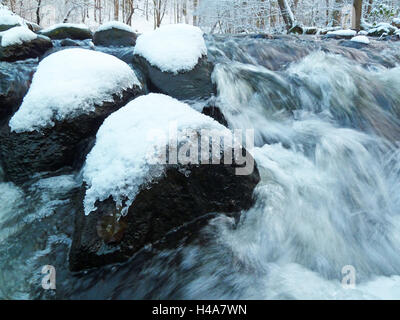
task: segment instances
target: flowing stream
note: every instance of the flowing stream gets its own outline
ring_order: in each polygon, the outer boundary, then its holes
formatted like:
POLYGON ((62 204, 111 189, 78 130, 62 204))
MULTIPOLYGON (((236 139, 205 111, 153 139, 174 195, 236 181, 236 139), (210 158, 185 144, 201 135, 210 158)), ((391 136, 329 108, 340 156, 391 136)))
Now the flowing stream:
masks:
POLYGON ((255 158, 261 174, 261 181, 255 190, 256 204, 243 214, 237 227, 231 218, 220 216, 209 223, 194 243, 154 254, 147 247, 126 262, 73 275, 67 270, 67 258, 73 230, 73 204, 70 199, 81 183, 81 175, 38 176, 21 188, 7 182, 0 182, 0 298, 152 299, 337 299, 400 298, 400 66, 400 43, 389 42, 377 45, 383 48, 359 50, 333 41, 320 43, 303 39, 262 39, 254 37, 207 37, 209 58, 217 63, 213 75, 218 93, 213 102, 223 111, 230 128, 255 129, 255 158), (57 290, 43 290, 41 286, 42 265, 55 265, 57 272, 57 290), (350 267, 355 273, 355 288, 342 286, 343 270, 350 267))

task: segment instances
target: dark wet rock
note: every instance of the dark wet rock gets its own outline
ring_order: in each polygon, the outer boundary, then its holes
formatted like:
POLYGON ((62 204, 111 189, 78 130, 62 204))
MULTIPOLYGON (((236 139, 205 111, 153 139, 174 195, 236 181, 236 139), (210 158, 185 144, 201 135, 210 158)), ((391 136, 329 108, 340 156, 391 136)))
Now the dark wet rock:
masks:
POLYGON ((40 31, 41 29, 42 31, 42 27, 41 27, 37 24, 33 22, 29 21, 25 21, 26 26, 32 31, 36 33, 40 31))
POLYGON ((293 26, 293 27, 289 29, 288 33, 291 34, 303 34, 304 32, 303 26, 302 28, 300 25, 297 25, 293 26))
POLYGON ((316 35, 319 31, 320 30, 316 27, 305 27, 304 30, 304 34, 309 35, 316 35))
POLYGON ((360 49, 361 49, 369 45, 369 44, 359 42, 355 41, 345 40, 339 41, 340 45, 351 48, 360 49))
POLYGON ((220 123, 221 124, 227 127, 228 127, 228 123, 224 115, 220 109, 220 108, 213 106, 205 106, 202 111, 202 113, 208 116, 209 116, 220 123))
POLYGON ((76 41, 69 39, 64 39, 60 41, 60 46, 65 47, 78 47, 82 45, 77 41, 76 41))
POLYGON ((0 126, 2 126, 16 111, 22 102, 23 98, 28 90, 30 85, 33 74, 37 64, 37 62, 33 60, 26 60, 28 61, 10 63, 8 62, 0 62, 0 126))
POLYGON ((162 93, 173 97, 180 100, 200 99, 208 98, 215 94, 215 87, 211 80, 211 76, 214 66, 206 57, 201 58, 196 66, 191 71, 185 72, 180 72, 176 74, 168 72, 163 72, 158 68, 152 65, 143 57, 135 55, 133 59, 133 64, 139 68, 146 77, 148 81, 148 87, 151 92, 162 93))
POLYGON ((0 60, 3 61, 9 61, 9 62, 27 59, 40 57, 48 50, 53 46, 49 38, 43 36, 39 36, 35 39, 30 41, 24 42, 21 44, 17 44, 4 47, 0 46, 0 60))
MULTIPOLYGON (((118 221, 119 212, 112 198, 96 203, 97 210, 85 217, 83 208, 77 211, 74 236, 69 259, 71 271, 76 271, 126 260, 148 244, 152 244, 154 248, 173 248, 182 238, 195 237, 200 228, 206 224, 208 220, 221 213, 238 218, 241 210, 245 210, 253 206, 253 190, 260 180, 259 172, 256 165, 251 175, 235 175, 236 164, 230 165, 187 165, 185 169, 190 170, 190 174, 186 175, 172 165, 167 168, 165 176, 151 186, 142 189, 129 209, 127 215, 122 217, 118 221)), ((79 200, 83 201, 83 193, 79 200)))
POLYGON ((98 129, 106 117, 126 104, 135 97, 142 94, 142 90, 135 86, 131 89, 125 90, 122 96, 114 95, 114 102, 105 102, 101 106, 97 106, 94 112, 76 117, 72 119, 59 122, 58 120, 54 127, 43 128, 40 133, 36 131, 30 132, 20 132, 22 133, 10 132, 9 125, 4 125, 0 130, 0 161, 3 167, 6 180, 19 184, 25 181, 31 176, 36 173, 46 171, 55 171, 64 167, 70 167, 73 169, 79 169, 90 149, 98 129))
POLYGON ((81 28, 68 25, 69 26, 65 26, 59 25, 61 26, 56 27, 53 29, 47 31, 45 30, 40 31, 40 34, 44 35, 52 39, 53 40, 70 39, 75 40, 79 40, 92 39, 93 36, 91 31, 88 29, 81 28))
POLYGON ((273 39, 274 37, 273 35, 267 34, 256 34, 248 36, 254 39, 273 39))
POLYGON ((117 47, 130 46, 135 46, 137 37, 136 33, 125 30, 118 28, 109 28, 111 29, 96 31, 93 37, 93 41, 96 46, 113 46, 117 47))

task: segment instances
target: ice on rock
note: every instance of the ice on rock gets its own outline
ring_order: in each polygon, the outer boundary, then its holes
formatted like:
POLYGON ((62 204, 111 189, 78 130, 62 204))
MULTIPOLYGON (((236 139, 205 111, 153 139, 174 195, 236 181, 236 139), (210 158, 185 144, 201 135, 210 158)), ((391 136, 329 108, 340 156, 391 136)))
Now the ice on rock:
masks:
POLYGON ((160 150, 165 149, 172 136, 168 134, 172 128, 176 128, 176 142, 178 146, 183 142, 187 141, 187 128, 199 133, 201 129, 217 130, 224 135, 230 135, 230 131, 213 119, 198 112, 186 104, 168 96, 160 94, 151 94, 137 98, 109 116, 104 122, 97 133, 95 145, 87 157, 83 172, 83 177, 88 187, 84 201, 85 213, 88 214, 96 209, 95 204, 96 200, 103 201, 111 196, 118 205, 123 207, 122 213, 125 214, 135 198, 141 187, 163 175, 165 167, 163 163, 155 164, 160 157, 160 150))
POLYGON ((55 122, 73 118, 82 114, 87 114, 95 110, 95 105, 100 105, 107 101, 113 101, 113 94, 121 94, 125 90, 134 86, 142 87, 133 70, 124 62, 113 56, 100 52, 78 48, 74 48, 57 52, 52 54, 41 61, 33 78, 31 86, 19 109, 9 122, 11 130, 16 132, 37 131, 45 127, 54 126, 55 122))
POLYGON ((207 48, 203 37, 203 33, 200 28, 184 24, 176 24, 163 26, 153 31, 144 33, 137 38, 135 49, 135 54, 142 56, 152 65, 157 67, 164 72, 168 72, 177 73, 181 71, 190 71, 195 67, 201 57, 207 55, 207 48))
POLYGON ((26 42, 34 40, 37 38, 37 35, 26 27, 24 26, 17 26, 19 27, 14 27, 10 29, 9 29, 2 33, 1 44, 4 47, 19 44, 23 44, 21 43, 26 42))

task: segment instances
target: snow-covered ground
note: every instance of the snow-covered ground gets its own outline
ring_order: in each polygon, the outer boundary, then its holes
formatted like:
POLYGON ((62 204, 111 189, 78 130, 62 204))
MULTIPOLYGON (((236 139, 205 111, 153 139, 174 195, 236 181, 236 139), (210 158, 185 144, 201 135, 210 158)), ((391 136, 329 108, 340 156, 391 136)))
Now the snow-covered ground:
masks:
POLYGON ((44 127, 53 126, 55 119, 59 121, 95 110, 95 105, 101 104, 106 101, 113 101, 112 94, 117 94, 134 85, 141 86, 136 76, 130 67, 124 62, 113 56, 100 52, 77 48, 60 51, 52 54, 41 61, 33 78, 32 84, 19 109, 9 122, 12 131, 18 132, 39 130, 44 127))
POLYGON ((18 26, 20 27, 16 27, 6 30, 7 31, 1 33, 2 35, 1 42, 1 46, 5 47, 17 44, 21 44, 25 42, 33 40, 37 38, 37 35, 26 27, 24 26, 18 26))
POLYGON ((200 28, 184 24, 171 25, 163 26, 153 31, 145 33, 138 37, 135 48, 135 54, 141 55, 153 65, 165 72, 171 72, 176 73, 182 71, 188 71, 193 69, 196 65, 201 57, 207 54, 207 48, 203 37, 203 33, 200 28))
POLYGON ((122 205, 122 201, 126 199, 122 213, 126 213, 138 193, 140 186, 159 177, 163 174, 163 166, 151 166, 157 163, 157 158, 163 164, 162 158, 168 142, 174 140, 177 146, 188 139, 186 130, 190 128, 194 133, 203 129, 218 130, 222 133, 230 134, 229 130, 211 118, 196 111, 186 104, 168 96, 160 94, 150 94, 137 98, 109 116, 104 122, 97 133, 95 145, 87 157, 86 163, 84 167, 83 175, 88 187, 84 202, 86 215, 95 210, 94 204, 98 200, 103 201, 111 195, 118 205, 122 205), (171 134, 172 128, 176 128, 176 137, 171 134))

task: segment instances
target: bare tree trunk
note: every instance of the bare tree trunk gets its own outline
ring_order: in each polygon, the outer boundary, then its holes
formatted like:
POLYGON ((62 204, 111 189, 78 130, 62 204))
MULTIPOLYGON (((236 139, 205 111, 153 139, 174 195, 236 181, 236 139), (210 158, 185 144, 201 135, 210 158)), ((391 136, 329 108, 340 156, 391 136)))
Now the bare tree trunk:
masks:
POLYGON ((282 17, 286 26, 287 31, 288 30, 294 26, 295 22, 293 14, 287 0, 278 0, 278 3, 282 17))
POLYGON ((114 0, 114 20, 118 21, 119 19, 119 0, 114 0))
POLYGON ((160 26, 165 14, 167 1, 165 0, 153 0, 154 14, 154 29, 160 27, 160 26))
POLYGON ((333 13, 333 17, 332 15, 333 21, 333 26, 337 26, 341 25, 341 12, 343 4, 342 0, 335 0, 334 8, 333 13))
POLYGON ((132 25, 132 17, 134 13, 135 10, 134 5, 134 0, 127 0, 127 4, 129 11, 126 21, 126 22, 128 25, 132 25))
POLYGON ((196 26, 198 25, 198 19, 197 12, 198 4, 198 0, 193 0, 193 12, 194 10, 193 17, 193 25, 196 26))
POLYGON ((11 0, 9 1, 10 3, 10 7, 11 11, 15 13, 16 11, 16 0, 11 0))
POLYGON ((102 11, 101 0, 98 0, 99 6, 99 23, 102 24, 102 11))
POLYGON ((257 22, 256 24, 258 29, 264 30, 265 28, 265 0, 259 0, 261 1, 260 5, 260 9, 258 13, 257 14, 257 22))
POLYGON ((330 10, 329 5, 329 0, 326 0, 326 25, 330 24, 329 23, 329 15, 330 13, 329 8, 330 10))
POLYGON ((41 21, 40 14, 41 4, 42 0, 37 0, 36 16, 36 22, 39 26, 41 21))
POLYGON ((353 4, 352 21, 352 28, 358 31, 359 31, 361 26, 362 8, 362 0, 353 0, 353 4))
POLYGON ((187 6, 187 0, 183 0, 182 7, 182 13, 184 17, 186 25, 187 23, 188 25, 189 20, 188 22, 187 6))
POLYGON ((367 13, 369 16, 372 10, 373 2, 373 0, 369 0, 367 8, 367 13))
POLYGON ((177 19, 177 23, 180 23, 181 14, 180 10, 179 1, 177 1, 176 5, 177 19))

